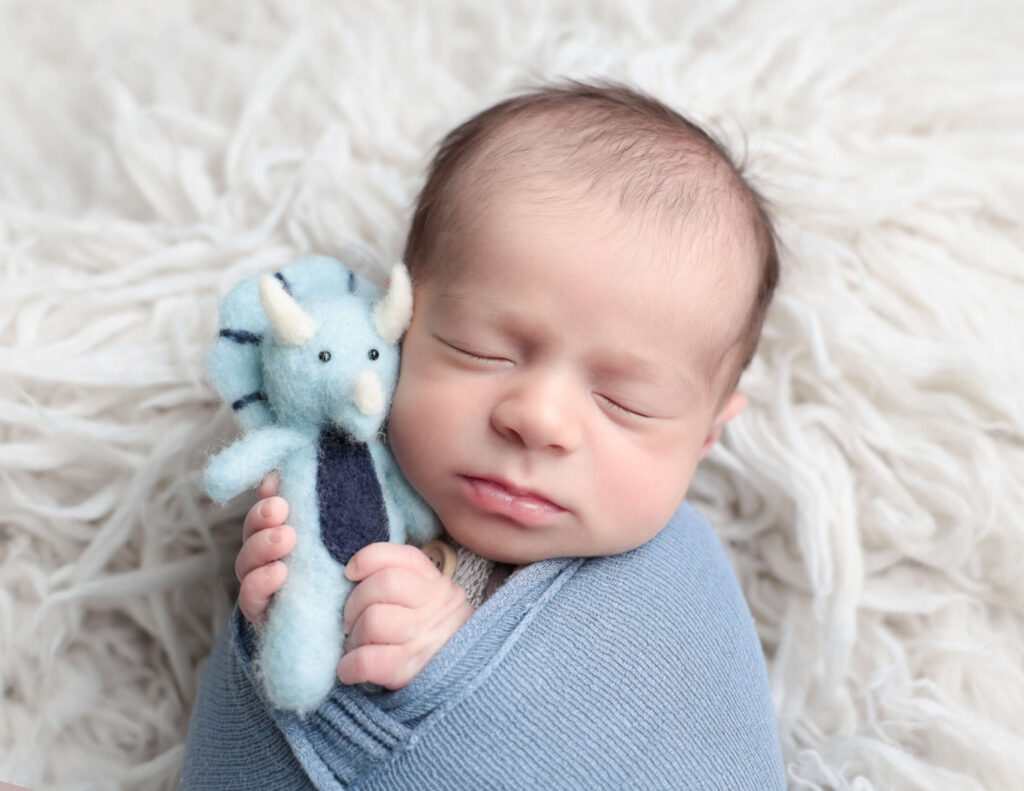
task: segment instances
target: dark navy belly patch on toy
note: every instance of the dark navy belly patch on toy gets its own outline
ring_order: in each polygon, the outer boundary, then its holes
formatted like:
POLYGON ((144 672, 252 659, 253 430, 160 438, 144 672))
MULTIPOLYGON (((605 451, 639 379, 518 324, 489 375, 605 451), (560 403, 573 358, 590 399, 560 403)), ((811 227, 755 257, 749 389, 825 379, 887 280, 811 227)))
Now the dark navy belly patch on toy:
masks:
POLYGON ((389 289, 383 295, 337 260, 315 255, 295 261, 274 274, 248 278, 233 289, 221 303, 219 334, 207 360, 210 380, 248 432, 208 463, 204 485, 212 498, 220 503, 256 486, 272 470, 280 471, 280 495, 289 502, 288 522, 297 532, 296 548, 283 560, 289 569, 284 583, 274 596, 261 632, 258 671, 268 698, 274 705, 304 715, 318 706, 333 687, 343 646, 342 608, 354 584, 343 575, 346 562, 363 546, 378 541, 428 541, 439 533, 436 518, 403 477, 382 437, 383 425, 399 371, 399 341, 412 316, 412 287, 403 264, 393 267, 389 289))
POLYGON ((320 515, 321 539, 333 559, 343 566, 360 549, 369 544, 389 540, 385 507, 382 492, 367 444, 357 441, 334 429, 323 431, 320 436, 317 473, 317 492, 320 515))

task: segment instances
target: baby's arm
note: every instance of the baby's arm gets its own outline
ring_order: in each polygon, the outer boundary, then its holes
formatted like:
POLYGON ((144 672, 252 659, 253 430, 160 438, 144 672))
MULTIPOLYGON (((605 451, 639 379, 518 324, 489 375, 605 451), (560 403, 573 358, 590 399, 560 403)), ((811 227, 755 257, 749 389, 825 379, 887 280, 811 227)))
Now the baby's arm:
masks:
MULTIPOLYGON (((462 588, 440 573, 427 556, 414 547, 400 544, 376 543, 363 548, 349 561, 345 574, 357 584, 345 605, 344 621, 348 635, 346 652, 338 666, 338 678, 348 684, 371 682, 394 690, 407 685, 472 615, 475 609, 468 603, 462 588)), ((279 480, 275 472, 263 480, 258 490, 260 499, 247 513, 243 528, 243 544, 234 566, 241 585, 238 602, 242 614, 254 625, 263 624, 272 595, 283 585, 288 571, 282 560, 294 547, 297 534, 285 522, 289 513, 286 500, 276 496, 279 480)))

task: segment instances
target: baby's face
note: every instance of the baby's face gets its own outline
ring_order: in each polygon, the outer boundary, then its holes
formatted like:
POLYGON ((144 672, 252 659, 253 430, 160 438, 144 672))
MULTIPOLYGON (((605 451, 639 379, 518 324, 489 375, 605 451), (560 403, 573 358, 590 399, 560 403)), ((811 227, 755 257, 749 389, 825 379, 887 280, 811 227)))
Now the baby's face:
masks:
POLYGON ((708 452, 725 422, 744 408, 744 398, 736 393, 719 404, 721 393, 708 385, 753 296, 752 265, 741 254, 700 233, 668 235, 644 229, 636 218, 618 216, 596 199, 553 200, 519 192, 512 199, 479 207, 460 242, 447 250, 441 273, 417 285, 413 321, 404 339, 401 370, 389 424, 390 442, 401 469, 459 543, 487 558, 517 564, 553 557, 607 555, 637 547, 661 530, 684 498, 698 461, 708 452))

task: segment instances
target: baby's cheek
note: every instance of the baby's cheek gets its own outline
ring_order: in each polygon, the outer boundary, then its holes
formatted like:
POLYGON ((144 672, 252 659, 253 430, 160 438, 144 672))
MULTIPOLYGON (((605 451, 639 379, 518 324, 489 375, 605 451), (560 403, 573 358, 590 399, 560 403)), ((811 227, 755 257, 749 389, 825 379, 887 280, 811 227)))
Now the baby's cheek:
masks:
POLYGON ((602 499, 605 512, 615 517, 609 528, 621 543, 623 550, 640 546, 664 527, 678 507, 685 494, 689 478, 686 470, 679 470, 678 459, 662 460, 641 454, 632 456, 620 453, 617 457, 618 464, 604 471, 598 482, 598 497, 602 499))
POLYGON ((417 430, 417 425, 423 420, 417 409, 414 394, 399 386, 392 404, 388 422, 388 432, 389 444, 399 466, 407 478, 412 482, 420 443, 421 432, 417 430))
POLYGON ((400 382, 393 404, 388 426, 391 447, 400 468, 413 485, 418 488, 439 459, 451 434, 452 410, 456 408, 450 395, 445 396, 445 390, 419 377, 410 386, 400 382))

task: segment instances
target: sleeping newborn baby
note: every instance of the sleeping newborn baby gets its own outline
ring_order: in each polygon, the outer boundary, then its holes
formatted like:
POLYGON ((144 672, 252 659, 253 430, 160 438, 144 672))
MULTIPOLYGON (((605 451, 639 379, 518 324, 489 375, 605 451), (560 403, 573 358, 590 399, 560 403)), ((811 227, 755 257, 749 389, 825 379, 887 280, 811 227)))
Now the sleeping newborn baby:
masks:
POLYGON ((327 708, 302 722, 269 712, 227 714, 203 703, 213 685, 246 684, 248 646, 287 570, 280 561, 295 546, 286 506, 268 478, 246 520, 238 563, 240 612, 213 656, 192 722, 185 787, 211 787, 210 766, 252 773, 272 755, 319 786, 318 766, 350 779, 379 776, 381 788, 411 787, 427 763, 449 767, 443 787, 573 787, 568 778, 578 769, 587 787, 783 787, 780 756, 760 648, 734 577, 714 534, 684 499, 696 467, 747 401, 736 386, 755 349, 779 272, 772 228, 762 202, 720 146, 702 130, 657 101, 622 86, 570 83, 535 91, 496 105, 459 126, 444 139, 419 198, 405 252, 416 298, 387 429, 395 459, 410 483, 435 511, 458 558, 453 580, 413 545, 373 544, 354 554, 344 573, 357 584, 345 608, 346 649, 327 708), (364 730, 358 711, 392 714, 415 698, 414 712, 382 750, 350 746, 364 730), (440 754, 424 755, 412 745, 437 732, 440 754), (240 762, 237 715, 250 723, 240 762), (326 736, 318 724, 325 716, 346 737, 326 736), (372 695, 361 681, 396 690, 372 695), (451 674, 474 656, 465 677, 451 674), (629 701, 608 698, 627 688, 629 701))

